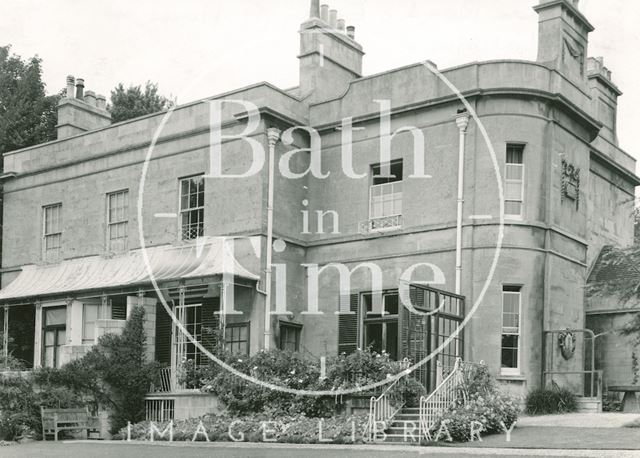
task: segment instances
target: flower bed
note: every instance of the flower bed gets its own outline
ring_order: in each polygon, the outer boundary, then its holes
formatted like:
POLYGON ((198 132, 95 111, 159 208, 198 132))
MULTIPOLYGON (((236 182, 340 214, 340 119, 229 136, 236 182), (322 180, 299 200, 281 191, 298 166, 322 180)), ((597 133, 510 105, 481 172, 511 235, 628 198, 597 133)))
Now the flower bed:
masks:
POLYGON ((226 415, 205 417, 163 423, 141 422, 122 429, 113 438, 117 440, 151 440, 160 441, 212 441, 301 443, 308 444, 321 443, 363 443, 367 416, 339 416, 325 419, 311 418, 301 415, 293 416, 289 415, 275 416, 265 413, 234 418, 226 415))

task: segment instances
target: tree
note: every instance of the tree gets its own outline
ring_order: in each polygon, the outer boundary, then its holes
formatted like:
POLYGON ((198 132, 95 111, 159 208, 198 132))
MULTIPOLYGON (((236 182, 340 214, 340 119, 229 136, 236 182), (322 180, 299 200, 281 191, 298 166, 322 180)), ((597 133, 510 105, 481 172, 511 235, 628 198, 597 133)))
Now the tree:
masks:
POLYGON ((107 334, 100 337, 97 344, 84 356, 67 364, 60 369, 42 369, 35 375, 38 383, 45 386, 63 386, 85 397, 91 398, 96 404, 109 406, 111 411, 111 430, 113 434, 127 425, 127 421, 134 423, 145 420, 144 399, 151 384, 157 379, 158 364, 147 360, 145 348, 146 338, 144 327, 144 309, 136 305, 132 310, 121 335, 107 334))
POLYGON ((158 85, 147 80, 143 89, 141 85, 135 86, 132 85, 125 89, 122 83, 118 84, 115 89, 111 91, 110 105, 108 109, 111 113, 113 122, 118 122, 161 111, 168 109, 175 105, 175 101, 171 99, 158 94, 158 85))
POLYGON ((60 94, 47 96, 45 92, 45 85, 42 80, 41 59, 37 56, 24 60, 19 56, 11 53, 11 46, 0 47, 0 154, 29 146, 56 139, 57 107, 60 94))

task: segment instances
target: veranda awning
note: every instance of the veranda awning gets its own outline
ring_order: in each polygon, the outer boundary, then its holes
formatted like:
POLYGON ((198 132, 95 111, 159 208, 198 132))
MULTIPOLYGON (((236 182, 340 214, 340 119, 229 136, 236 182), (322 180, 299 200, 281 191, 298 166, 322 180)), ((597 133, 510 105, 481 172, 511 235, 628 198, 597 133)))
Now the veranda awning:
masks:
MULTIPOLYGON (((8 301, 17 299, 57 295, 79 291, 114 288, 150 283, 151 279, 141 250, 137 249, 117 257, 109 258, 95 256, 66 260, 54 265, 25 265, 17 278, 0 291, 0 301, 8 301)), ((153 276, 157 282, 172 280, 227 274, 258 281, 258 276, 250 272, 238 263, 231 253, 230 247, 220 238, 211 238, 199 243, 181 246, 164 246, 147 248, 146 251, 153 276)))

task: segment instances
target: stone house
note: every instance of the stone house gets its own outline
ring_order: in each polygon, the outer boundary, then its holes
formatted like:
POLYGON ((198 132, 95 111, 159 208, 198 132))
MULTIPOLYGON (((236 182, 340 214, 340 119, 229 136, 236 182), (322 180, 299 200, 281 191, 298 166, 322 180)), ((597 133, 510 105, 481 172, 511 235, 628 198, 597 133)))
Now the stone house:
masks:
MULTIPOLYGON (((300 80, 297 88, 282 89, 263 82, 133 120, 112 124, 103 98, 84 90, 84 80, 69 78, 67 96, 59 104, 58 140, 4 154, 4 216, 1 303, 8 332, 23 344, 15 354, 32 366, 58 366, 84 352, 100 334, 120 328, 131 306, 141 304, 147 311, 149 354, 174 372, 183 359, 207 360, 201 348, 183 335, 166 312, 166 306, 206 350, 220 343, 205 330, 219 329, 226 348, 242 355, 273 347, 302 351, 317 357, 368 347, 416 362, 438 348, 437 360, 448 367, 456 357, 485 362, 500 381, 519 393, 555 379, 582 392, 594 377, 584 359, 585 283, 589 268, 604 245, 627 246, 632 240, 635 159, 619 147, 616 134, 617 98, 621 95, 602 59, 588 57, 588 36, 594 29, 578 8, 578 0, 543 0, 533 8, 540 15, 537 59, 474 62, 439 70, 429 61, 370 75, 362 75, 363 47, 335 11, 312 0, 310 17, 300 25, 300 80), (554 331, 575 329, 575 351, 563 358, 554 331), (314 167, 312 151, 319 144, 321 152, 321 173, 302 173, 314 167), (415 310, 408 310, 399 294, 405 282, 415 310), (212 173, 215 156, 221 165, 225 178, 212 173), (265 153, 254 173, 256 147, 265 153), (341 281, 339 265, 347 269, 349 282, 341 281), (297 176, 283 174, 283 160, 297 176), (219 156, 211 155, 215 141, 221 144, 219 156), (376 313, 379 297, 387 313, 376 313), (390 155, 380 154, 386 144, 390 155)), ((434 359, 416 372, 430 388, 436 377, 434 359)))

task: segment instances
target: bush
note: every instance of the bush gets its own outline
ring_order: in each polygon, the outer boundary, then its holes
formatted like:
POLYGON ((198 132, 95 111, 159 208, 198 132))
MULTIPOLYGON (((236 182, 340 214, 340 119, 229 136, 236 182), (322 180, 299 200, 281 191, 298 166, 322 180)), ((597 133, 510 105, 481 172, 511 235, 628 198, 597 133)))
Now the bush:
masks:
POLYGON ((550 389, 538 388, 529 392, 526 399, 526 410, 528 414, 532 415, 555 414, 560 413, 575 412, 577 409, 577 402, 576 397, 572 392, 565 388, 561 388, 555 385, 550 389))
POLYGON ((130 421, 137 422, 145 418, 144 399, 152 382, 157 379, 158 367, 157 363, 147 361, 145 344, 146 336, 143 326, 144 322, 144 308, 134 307, 121 335, 107 334, 100 337, 97 344, 81 358, 73 361, 59 369, 44 369, 36 372, 35 377, 38 382, 73 394, 75 401, 83 404, 90 403, 95 407, 102 405, 108 406, 112 412, 110 417, 112 434, 116 432, 130 421))
MULTIPOLYGON (((365 441, 364 433, 367 422, 367 416, 340 416, 324 419, 310 418, 303 415, 286 415, 274 416, 269 413, 261 413, 243 417, 217 416, 207 416, 185 420, 178 420, 173 422, 173 441, 192 441, 201 421, 210 441, 231 441, 229 430, 231 425, 234 437, 238 439, 243 435, 244 442, 263 442, 263 422, 268 422, 266 427, 274 432, 268 431, 267 437, 281 443, 296 443, 313 444, 319 442, 319 421, 322 421, 322 438, 337 443, 353 443, 352 436, 355 428, 355 443, 361 443, 365 441)), ((150 440, 150 422, 141 422, 131 426, 131 440, 150 440)), ((127 439, 127 428, 123 428, 114 436, 114 440, 127 439)), ((154 440, 169 441, 169 434, 160 435, 154 434, 154 440)), ((165 422, 155 425, 159 431, 163 432, 169 423, 165 422)), ((198 434, 196 440, 206 440, 203 434, 198 434)))
MULTIPOLYGON (((330 359, 327 363, 326 378, 320 380, 320 364, 316 361, 307 359, 300 354, 276 350, 262 351, 250 357, 240 357, 222 353, 219 357, 236 370, 262 381, 275 385, 298 390, 313 391, 332 391, 359 388, 386 379, 404 370, 402 363, 390 360, 386 353, 379 354, 368 350, 355 352, 349 355, 343 354, 330 359)), ((214 363, 200 369, 189 361, 185 361, 181 371, 181 381, 188 386, 200 387, 202 391, 216 394, 232 414, 242 415, 270 410, 280 414, 303 414, 309 417, 328 417, 336 411, 336 401, 334 396, 308 396, 289 394, 267 388, 242 379, 214 363)), ((402 378, 393 388, 392 399, 404 398, 409 406, 417 406, 420 396, 425 395, 425 388, 418 382, 408 376, 402 378)), ((362 391, 360 394, 369 396, 380 393, 384 387, 374 391, 362 391)))
MULTIPOLYGON (((473 422, 479 422, 482 426, 481 431, 482 435, 498 433, 510 428, 513 423, 517 420, 519 409, 514 399, 509 396, 498 393, 493 393, 483 396, 476 394, 472 394, 465 405, 463 401, 458 402, 448 411, 441 415, 436 424, 435 431, 439 429, 442 422, 447 421, 446 426, 454 441, 459 442, 469 441, 473 422)), ((481 429, 476 425, 475 430, 481 429)))
POLYGON ((0 440, 15 440, 25 437, 39 438, 41 434, 41 407, 48 408, 69 408, 82 406, 82 400, 72 391, 63 387, 37 384, 32 379, 15 376, 0 376, 0 440))

